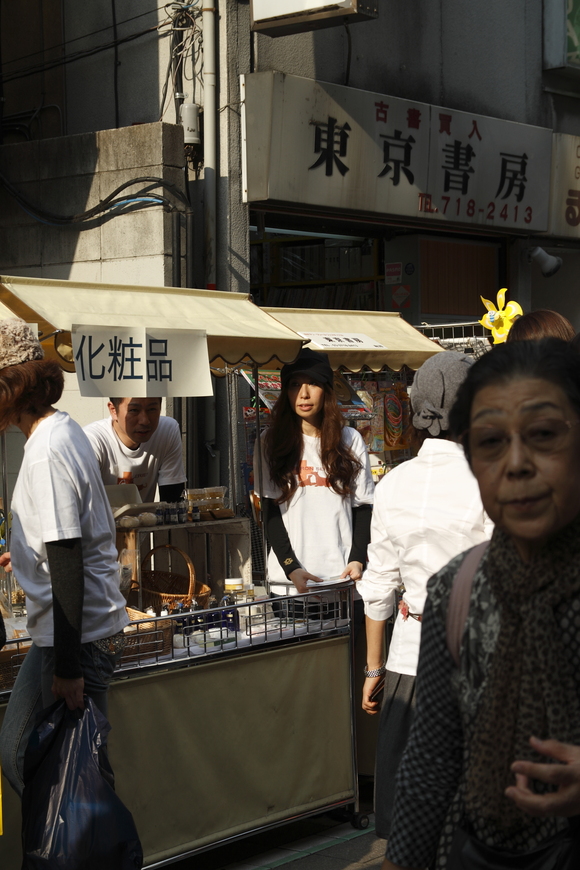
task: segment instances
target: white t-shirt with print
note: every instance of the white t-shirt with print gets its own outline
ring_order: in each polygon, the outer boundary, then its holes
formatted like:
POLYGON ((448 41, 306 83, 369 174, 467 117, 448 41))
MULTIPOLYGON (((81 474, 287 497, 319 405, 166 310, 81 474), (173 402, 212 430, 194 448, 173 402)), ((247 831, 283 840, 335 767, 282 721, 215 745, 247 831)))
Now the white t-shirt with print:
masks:
MULTIPOLYGON (((350 447, 354 455, 363 465, 356 477, 350 496, 342 497, 328 486, 320 455, 320 438, 303 435, 303 451, 300 467, 298 488, 289 502, 280 505, 281 514, 294 552, 303 569, 322 579, 328 579, 339 576, 347 565, 352 543, 353 522, 352 517, 352 508, 373 503, 374 488, 367 449, 361 435, 349 426, 342 429, 342 442, 350 447)), ((295 586, 286 576, 273 550, 271 550, 268 559, 268 573, 271 591, 282 595, 297 594, 295 586)), ((271 482, 266 471, 264 477, 263 496, 274 500, 280 496, 280 490, 271 482)))
POLYGON ((154 502, 158 483, 161 486, 186 482, 186 476, 183 464, 181 434, 177 421, 169 417, 161 416, 157 428, 148 441, 140 445, 134 450, 126 446, 120 439, 114 429, 112 418, 97 421, 86 426, 84 430, 92 445, 100 468, 103 482, 107 485, 126 483, 134 483, 139 490, 143 502, 154 502))
POLYGON ((79 425, 65 413, 58 411, 40 422, 25 444, 23 460, 15 487, 11 506, 13 519, 10 551, 14 573, 26 595, 29 633, 37 646, 54 646, 52 590, 46 550, 46 542, 81 538, 85 583, 83 604, 82 643, 108 637, 120 631, 129 621, 125 607, 126 602, 120 592, 114 521, 91 445, 79 425))

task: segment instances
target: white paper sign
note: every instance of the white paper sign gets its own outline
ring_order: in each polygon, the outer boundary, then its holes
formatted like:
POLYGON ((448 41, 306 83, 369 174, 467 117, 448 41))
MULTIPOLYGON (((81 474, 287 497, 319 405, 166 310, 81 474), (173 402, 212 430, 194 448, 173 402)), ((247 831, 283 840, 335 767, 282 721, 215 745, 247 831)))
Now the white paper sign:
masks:
POLYGON ((202 330, 186 330, 158 328, 73 325, 72 334, 75 367, 81 396, 94 397, 154 396, 169 397, 208 396, 213 394, 209 364, 206 332, 202 330))
POLYGON ((348 348, 360 350, 361 349, 385 349, 385 346, 365 334, 357 333, 334 333, 326 332, 322 333, 314 332, 298 332, 302 337, 310 341, 318 347, 326 349, 341 349, 348 348))

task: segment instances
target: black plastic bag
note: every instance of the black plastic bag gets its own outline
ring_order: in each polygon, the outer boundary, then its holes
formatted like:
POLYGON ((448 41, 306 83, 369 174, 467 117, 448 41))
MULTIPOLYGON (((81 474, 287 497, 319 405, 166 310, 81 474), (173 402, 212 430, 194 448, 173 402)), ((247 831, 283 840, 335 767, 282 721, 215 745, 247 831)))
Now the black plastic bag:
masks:
POLYGON ((89 697, 85 696, 85 711, 70 711, 62 699, 44 710, 30 738, 24 760, 24 790, 22 802, 23 828, 23 870, 137 870, 142 867, 143 859, 142 849, 132 816, 115 792, 113 786, 113 774, 102 746, 102 741, 111 727, 89 697))

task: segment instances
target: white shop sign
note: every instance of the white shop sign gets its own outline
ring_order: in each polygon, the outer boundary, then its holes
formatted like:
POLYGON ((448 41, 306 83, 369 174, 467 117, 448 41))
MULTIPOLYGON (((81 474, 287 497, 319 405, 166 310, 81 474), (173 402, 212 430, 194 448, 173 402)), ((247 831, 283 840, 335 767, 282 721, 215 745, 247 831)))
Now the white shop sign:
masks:
POLYGON ((554 134, 552 162, 552 184, 550 204, 550 215, 548 231, 550 235, 576 238, 580 238, 580 137, 566 134, 554 134))
POLYGON ((297 333, 320 348, 327 349, 341 349, 348 348, 361 350, 364 349, 385 349, 385 346, 365 334, 357 333, 306 332, 297 333))
POLYGON ((543 231, 547 228, 552 134, 550 130, 277 73, 267 72, 243 76, 244 197, 247 202, 275 201, 411 217, 523 231, 543 231))
POLYGON ((152 396, 170 397, 209 396, 213 394, 209 364, 206 331, 170 329, 160 327, 129 327, 72 325, 73 352, 78 384, 81 396, 95 397, 152 396))
POLYGON ((311 12, 320 11, 330 7, 340 7, 350 9, 353 7, 353 0, 335 0, 331 3, 327 0, 293 0, 252 0, 254 20, 272 18, 311 12))

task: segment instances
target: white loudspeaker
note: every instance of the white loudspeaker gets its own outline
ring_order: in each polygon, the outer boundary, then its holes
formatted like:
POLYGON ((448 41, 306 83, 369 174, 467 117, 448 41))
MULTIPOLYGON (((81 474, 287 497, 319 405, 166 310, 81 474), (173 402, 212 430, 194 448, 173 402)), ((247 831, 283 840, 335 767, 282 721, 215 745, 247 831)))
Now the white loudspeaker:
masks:
POLYGON ((530 260, 535 261, 539 267, 544 277, 551 277, 559 270, 563 262, 561 258, 550 255, 542 247, 535 247, 529 251, 530 260))

